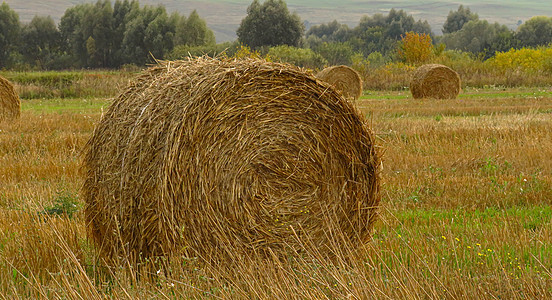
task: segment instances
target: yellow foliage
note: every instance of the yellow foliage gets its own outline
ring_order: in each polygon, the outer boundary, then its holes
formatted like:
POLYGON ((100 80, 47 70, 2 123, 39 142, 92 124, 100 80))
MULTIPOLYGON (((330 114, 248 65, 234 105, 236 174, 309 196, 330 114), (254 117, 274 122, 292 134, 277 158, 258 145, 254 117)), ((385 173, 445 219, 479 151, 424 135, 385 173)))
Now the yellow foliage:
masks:
POLYGON ((241 45, 239 50, 232 56, 235 58, 250 58, 263 59, 267 61, 271 61, 268 55, 264 57, 262 56, 260 52, 255 50, 251 50, 248 46, 241 45))
POLYGON ((403 35, 401 40, 399 44, 398 53, 402 60, 410 64, 420 64, 428 62, 432 57, 434 53, 434 48, 431 37, 427 34, 423 33, 408 32, 403 35))
POLYGON ((502 71, 520 71, 530 73, 534 73, 550 71, 550 65, 552 61, 552 47, 546 48, 542 47, 535 49, 528 48, 516 49, 512 49, 507 52, 497 52, 494 57, 488 60, 487 63, 491 66, 502 71))

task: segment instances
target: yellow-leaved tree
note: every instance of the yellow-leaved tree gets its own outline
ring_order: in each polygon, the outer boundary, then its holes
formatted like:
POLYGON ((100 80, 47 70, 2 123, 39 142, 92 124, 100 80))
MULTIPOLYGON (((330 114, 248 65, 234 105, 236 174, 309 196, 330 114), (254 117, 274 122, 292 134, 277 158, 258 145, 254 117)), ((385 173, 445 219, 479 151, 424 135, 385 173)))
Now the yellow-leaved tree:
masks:
POLYGON ((398 54, 401 59, 408 64, 421 64, 426 63, 433 58, 434 54, 434 48, 431 37, 427 34, 424 33, 408 32, 401 36, 403 38, 399 42, 398 50, 398 54))

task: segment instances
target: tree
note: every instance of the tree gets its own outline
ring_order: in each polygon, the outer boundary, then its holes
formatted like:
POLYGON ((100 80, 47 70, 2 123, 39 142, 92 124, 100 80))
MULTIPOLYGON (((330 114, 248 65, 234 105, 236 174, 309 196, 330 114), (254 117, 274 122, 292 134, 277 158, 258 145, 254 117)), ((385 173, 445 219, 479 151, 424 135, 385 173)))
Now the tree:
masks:
POLYGON ((407 63, 414 64, 419 64, 427 62, 432 56, 434 52, 434 47, 430 36, 426 34, 421 34, 413 32, 407 32, 402 38, 399 44, 398 53, 401 58, 407 63))
POLYGON ((464 25, 470 21, 476 21, 479 19, 477 14, 472 13, 468 7, 466 8, 461 4, 456 12, 450 11, 445 22, 443 26, 443 34, 447 34, 455 32, 461 30, 464 25))
POLYGON ((441 40, 446 46, 449 49, 460 50, 475 53, 484 53, 486 59, 491 56, 497 51, 508 51, 507 47, 512 44, 506 41, 512 39, 507 37, 512 35, 511 31, 504 25, 501 25, 497 23, 491 24, 484 20, 472 20, 465 24, 461 30, 443 36, 441 40))
POLYGON ((176 25, 173 18, 169 18, 164 7, 160 5, 155 7, 149 6, 145 6, 141 9, 134 6, 129 14, 129 21, 126 25, 126 29, 121 47, 122 47, 125 59, 125 63, 131 63, 139 65, 143 65, 151 58, 150 54, 157 58, 163 58, 165 54, 170 52, 174 46, 173 42, 176 25))
POLYGON ((547 17, 543 16, 538 16, 530 19, 523 24, 518 27, 518 31, 516 36, 522 46, 535 47, 552 43, 552 18, 547 17))
POLYGON ((62 42, 66 52, 72 56, 74 67, 87 67, 89 62, 89 52, 87 46, 88 39, 92 36, 94 17, 94 5, 89 3, 81 4, 67 9, 60 21, 59 28, 62 38, 62 42))
POLYGON ((92 36, 95 40, 96 50, 95 55, 90 57, 91 61, 90 65, 96 67, 110 67, 114 66, 113 61, 114 45, 114 28, 113 9, 109 0, 104 0, 103 2, 99 1, 95 4, 94 14, 95 20, 93 23, 92 36))
POLYGON ((17 13, 10 8, 4 1, 0 6, 0 67, 4 67, 8 65, 8 62, 11 52, 16 49, 17 42, 20 29, 19 17, 17 13))
POLYGON ((274 46, 281 45, 298 46, 304 31, 304 26, 299 17, 296 13, 291 14, 288 9, 286 3, 282 0, 267 0, 261 5, 258 0, 254 0, 247 10, 247 15, 242 21, 237 31, 238 40, 243 44, 255 49, 264 46, 274 46))
POLYGON ((355 53, 352 47, 349 43, 325 42, 315 49, 317 53, 318 53, 331 65, 350 65, 352 62, 352 58, 355 53))
POLYGON ((350 37, 351 31, 346 24, 340 24, 335 20, 327 24, 324 24, 313 26, 307 31, 306 36, 308 39, 311 35, 319 38, 326 42, 346 42, 350 37))
POLYGON ((124 36, 126 29, 127 19, 132 7, 135 6, 139 6, 138 2, 136 1, 129 2, 128 0, 120 1, 122 0, 118 0, 114 3, 113 12, 113 34, 112 45, 113 49, 112 56, 112 66, 121 66, 124 62, 124 55, 121 47, 124 36))
POLYGON ((205 21, 201 19, 196 10, 194 10, 187 19, 183 16, 178 18, 176 25, 175 39, 174 44, 177 45, 197 46, 208 45, 215 45, 215 37, 213 31, 208 28, 205 21))
POLYGON ((30 23, 23 26, 21 32, 21 43, 20 52, 27 63, 36 65, 40 68, 46 68, 56 57, 60 55, 60 47, 61 35, 53 19, 49 16, 45 17, 35 16, 30 23))
POLYGON ((411 15, 407 15, 404 10, 399 10, 391 9, 388 15, 376 14, 372 16, 363 16, 360 21, 358 26, 353 29, 351 42, 354 46, 355 50, 362 53, 366 56, 373 52, 388 53, 395 49, 398 40, 407 32, 425 33, 431 36, 431 28, 428 22, 419 20, 415 21, 411 15))

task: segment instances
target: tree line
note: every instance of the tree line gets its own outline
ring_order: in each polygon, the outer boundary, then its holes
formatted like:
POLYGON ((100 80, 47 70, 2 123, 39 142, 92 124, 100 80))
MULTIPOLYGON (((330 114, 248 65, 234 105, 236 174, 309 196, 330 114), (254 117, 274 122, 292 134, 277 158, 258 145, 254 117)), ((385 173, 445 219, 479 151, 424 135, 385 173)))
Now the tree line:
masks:
POLYGON ((17 14, 4 2, 0 7, 0 60, 0 67, 8 67, 16 65, 45 69, 84 68, 117 68, 126 64, 143 65, 154 57, 161 59, 175 47, 181 45, 197 46, 202 45, 215 45, 215 34, 208 28, 205 21, 194 11, 187 17, 176 13, 168 14, 164 6, 141 6, 138 0, 116 0, 113 4, 108 0, 100 0, 95 3, 85 3, 67 9, 57 26, 50 16, 36 16, 27 24, 21 24, 17 14))
POLYGON ((369 58, 372 62, 396 59, 397 48, 402 38, 408 33, 413 32, 429 36, 438 49, 458 50, 475 54, 487 59, 498 51, 546 45, 552 43, 552 17, 535 17, 522 24, 514 31, 503 25, 482 20, 467 7, 460 5, 456 11, 450 11, 442 28, 443 36, 434 36, 428 21, 416 20, 403 10, 391 9, 387 15, 381 13, 361 18, 358 25, 353 28, 335 21, 306 28, 304 23, 296 13, 290 13, 284 0, 253 0, 236 33, 239 38, 234 43, 216 44, 213 33, 194 10, 188 17, 174 13, 169 15, 163 6, 141 6, 137 0, 116 0, 112 6, 110 0, 99 0, 95 3, 81 4, 68 9, 57 26, 50 17, 35 16, 29 24, 21 24, 16 13, 4 2, 0 8, 0 67, 23 65, 43 69, 78 68, 116 68, 128 64, 141 66, 153 58, 179 58, 188 54, 217 54, 224 51, 233 51, 244 45, 265 54, 269 53, 275 56, 287 55, 289 60, 305 65, 302 61, 309 61, 314 64, 353 64, 356 57, 369 58))
MULTIPOLYGON (((400 39, 408 32, 430 35, 435 44, 441 44, 449 50, 458 50, 480 55, 487 59, 492 56, 498 51, 505 51, 527 47, 548 46, 552 41, 552 18, 543 16, 535 17, 522 24, 515 30, 511 30, 507 26, 482 20, 467 7, 460 5, 456 11, 450 11, 444 24, 442 36, 434 36, 430 26, 427 21, 415 20, 403 10, 391 9, 387 15, 379 13, 372 16, 363 16, 356 27, 352 28, 334 21, 324 24, 313 26, 305 33, 304 46, 313 49, 317 52, 322 54, 330 52, 346 54, 347 53, 361 53, 366 56, 376 52, 386 55, 392 54, 396 48, 400 39)), ((265 4, 284 1, 268 0, 265 4)), ((294 46, 301 46, 297 42, 294 46)))

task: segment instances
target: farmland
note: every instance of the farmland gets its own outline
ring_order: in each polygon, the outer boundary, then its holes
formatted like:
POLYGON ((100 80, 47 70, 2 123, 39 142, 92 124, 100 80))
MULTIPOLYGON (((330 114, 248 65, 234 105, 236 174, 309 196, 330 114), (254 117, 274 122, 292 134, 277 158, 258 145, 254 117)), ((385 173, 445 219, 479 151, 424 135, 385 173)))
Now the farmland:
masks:
POLYGON ((64 95, 48 94, 33 84, 17 87, 23 96, 21 119, 16 123, 0 122, 0 294, 7 298, 172 298, 344 298, 353 299, 380 298, 548 298, 552 296, 552 141, 552 90, 548 87, 525 87, 507 88, 498 86, 466 87, 457 100, 413 100, 408 90, 366 90, 357 105, 373 129, 384 152, 382 203, 373 238, 359 253, 330 262, 314 256, 290 257, 286 263, 244 257, 234 268, 201 265, 195 258, 184 258, 156 276, 136 282, 135 274, 119 269, 109 269, 96 260, 94 246, 87 238, 81 199, 79 195, 83 177, 80 173, 81 150, 113 95, 102 91, 116 91, 132 74, 100 74, 99 81, 85 81, 80 88, 86 95, 70 89, 64 95))

